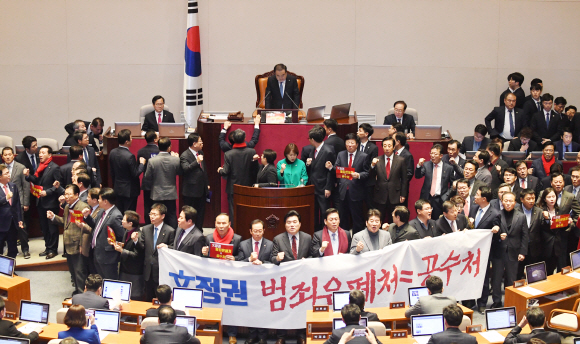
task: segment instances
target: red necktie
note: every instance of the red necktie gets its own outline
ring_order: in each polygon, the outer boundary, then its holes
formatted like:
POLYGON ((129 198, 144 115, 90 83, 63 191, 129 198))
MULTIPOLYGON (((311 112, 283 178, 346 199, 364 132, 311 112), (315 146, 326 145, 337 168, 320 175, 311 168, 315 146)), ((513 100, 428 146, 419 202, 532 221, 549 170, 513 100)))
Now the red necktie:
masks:
POLYGON ((161 123, 162 122, 161 113, 159 113, 158 116, 158 123, 161 123))
POLYGON ((352 155, 354 154, 350 153, 349 156, 349 162, 348 167, 351 168, 352 166, 352 155))
POLYGON ((525 181, 523 178, 521 181, 521 187, 524 188, 525 188, 525 181))
POLYGON ((469 216, 469 199, 466 199, 465 201, 464 210, 464 214, 465 216, 469 216))
POLYGON ((257 252, 255 253, 259 254, 259 242, 256 241, 255 243, 254 252, 257 252))
POLYGON ((316 159, 318 151, 318 150, 315 149, 314 159, 316 159))
POLYGON ((391 167, 390 162, 390 158, 388 157, 387 156, 386 172, 387 179, 389 178, 390 174, 391 167))
MULTIPOLYGON (((4 186, 4 191, 6 196, 8 195, 9 191, 7 184, 5 185, 4 186)), ((8 200, 10 205, 12 205, 12 198, 11 198, 8 200)))
POLYGON ((297 252, 296 237, 294 236, 292 236, 292 247, 291 247, 293 255, 295 260, 297 259, 297 252))

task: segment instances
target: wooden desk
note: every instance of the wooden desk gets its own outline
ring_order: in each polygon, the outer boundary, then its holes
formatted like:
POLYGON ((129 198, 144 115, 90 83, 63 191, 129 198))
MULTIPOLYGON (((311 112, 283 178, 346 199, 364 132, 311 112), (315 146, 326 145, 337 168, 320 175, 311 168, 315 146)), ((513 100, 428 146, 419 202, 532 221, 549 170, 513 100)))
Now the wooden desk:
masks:
POLYGON ((17 314, 19 314, 21 300, 31 300, 30 285, 30 280, 26 278, 18 276, 8 277, 0 274, 0 295, 6 298, 5 302, 7 311, 14 312, 17 314))
POLYGON ((547 277, 549 280, 530 285, 530 286, 543 292, 542 294, 534 296, 528 294, 521 291, 517 288, 509 287, 505 287, 505 307, 516 306, 517 320, 519 322, 524 315, 527 308, 527 301, 534 298, 539 300, 539 305, 543 310, 545 314, 550 314, 550 310, 557 308, 570 310, 579 296, 580 279, 573 278, 559 273, 547 277), (547 296, 561 292, 566 290, 573 291, 574 294, 566 298, 556 301, 547 298, 547 296))
MULTIPOLYGON (((222 344, 223 335, 222 334, 222 321, 223 309, 219 308, 211 308, 205 307, 201 310, 188 309, 188 315, 196 316, 199 327, 196 333, 202 336, 210 337, 214 339, 215 344, 222 344), (214 330, 207 328, 210 326, 218 330, 214 330)), ((140 325, 148 309, 158 307, 158 305, 153 305, 149 302, 137 301, 132 300, 131 302, 122 304, 121 316, 130 316, 137 319, 137 323, 127 323, 121 322, 121 329, 126 331, 139 333, 140 329, 140 325)), ((62 302, 62 306, 67 309, 71 304, 71 299, 62 302)))
MULTIPOLYGON (((377 308, 365 308, 366 311, 376 313, 379 318, 380 322, 385 323, 388 335, 391 330, 400 329, 408 329, 407 325, 410 321, 404 314, 408 307, 403 308, 391 309, 384 307, 377 308), (397 327, 397 322, 404 322, 398 326, 397 327)), ((332 322, 334 318, 341 318, 341 312, 314 312, 311 310, 307 310, 306 321, 307 336, 310 336, 312 332, 332 332, 332 322)), ((473 310, 465 307, 459 304, 466 316, 473 320, 473 310)))

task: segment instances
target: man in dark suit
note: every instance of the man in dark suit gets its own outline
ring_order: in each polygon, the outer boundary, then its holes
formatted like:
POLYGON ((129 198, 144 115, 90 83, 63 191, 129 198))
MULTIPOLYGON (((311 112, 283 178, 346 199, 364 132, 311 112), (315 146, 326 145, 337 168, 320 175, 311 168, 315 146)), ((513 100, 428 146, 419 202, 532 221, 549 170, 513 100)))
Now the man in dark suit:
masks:
POLYGON ((20 241, 22 253, 25 259, 29 259, 30 257, 28 241, 28 234, 26 221, 26 217, 30 204, 30 183, 26 181, 26 178, 23 172, 26 167, 22 164, 16 161, 13 149, 10 147, 4 147, 2 150, 2 160, 4 165, 8 168, 10 175, 10 181, 16 185, 20 198, 20 204, 22 208, 23 222, 23 228, 17 227, 18 234, 18 238, 20 241))
POLYGON ((206 239, 202 232, 202 228, 195 226, 197 219, 197 212, 193 207, 184 205, 181 210, 178 220, 178 226, 172 248, 177 251, 184 252, 202 257, 202 249, 206 244, 206 239))
POLYGON ((114 234, 114 240, 122 240, 125 230, 122 225, 122 221, 123 215, 116 206, 116 193, 110 188, 101 188, 99 195, 99 204, 101 210, 94 221, 90 215, 90 210, 87 208, 83 210, 85 221, 93 230, 90 254, 92 258, 89 258, 89 263, 93 265, 92 271, 97 271, 104 279, 118 279, 118 264, 120 259, 120 255, 109 242, 109 238, 114 234), (114 233, 110 233, 109 228, 114 233))
POLYGON ((330 118, 325 120, 324 121, 323 126, 325 130, 327 137, 325 144, 332 146, 336 155, 340 152, 346 150, 345 144, 345 140, 337 136, 338 124, 335 119, 330 118))
POLYGON ((352 332, 355 330, 364 330, 367 334, 364 336, 358 336, 351 339, 347 342, 354 344, 381 344, 381 343, 376 336, 373 329, 367 329, 359 324, 361 316, 361 309, 355 304, 350 303, 342 307, 341 313, 342 319, 346 326, 342 328, 333 330, 332 334, 324 344, 337 344, 344 341, 342 338, 344 334, 352 332))
POLYGON ((83 121, 85 129, 89 135, 89 140, 95 152, 100 152, 100 147, 99 143, 102 144, 102 137, 104 124, 104 120, 99 117, 95 117, 91 122, 79 120, 72 122, 68 123, 64 128, 69 135, 72 135, 78 129, 83 127, 79 125, 75 130, 75 123, 78 121, 83 121))
MULTIPOLYGON (((232 123, 230 121, 226 121, 218 137, 218 140, 220 148, 224 153, 232 149, 233 142, 232 133, 231 131, 227 141, 225 140, 226 134, 232 123)), ((251 138, 249 142, 245 142, 248 148, 254 148, 257 144, 259 140, 260 131, 259 127, 260 121, 260 117, 261 116, 257 115, 254 121, 254 130, 251 138)))
POLYGON ((340 217, 347 225, 352 218, 353 230, 354 234, 364 229, 363 202, 365 198, 366 184, 369 175, 370 161, 369 156, 363 152, 358 151, 359 137, 354 133, 350 133, 346 135, 346 151, 342 151, 337 154, 336 164, 333 166, 329 160, 326 164, 327 169, 330 165, 332 169, 331 173, 336 174, 336 168, 354 168, 355 171, 349 176, 353 179, 337 178, 336 198, 335 203, 338 207, 340 213, 340 217))
POLYGON ((361 317, 366 317, 370 323, 370 321, 380 321, 377 314, 372 312, 366 311, 364 309, 366 301, 365 294, 360 290, 356 289, 352 289, 349 294, 349 303, 357 305, 361 311, 361 317))
MULTIPOLYGON (((239 252, 237 260, 250 262, 255 265, 270 264, 271 254, 273 247, 273 242, 263 237, 265 225, 262 220, 257 219, 252 221, 250 230, 251 238, 241 242, 239 246, 239 252)), ((260 337, 260 339, 266 339, 261 337, 260 337)))
POLYGON ((573 134, 571 129, 567 127, 562 129, 563 134, 562 135, 561 140, 555 142, 555 150, 558 154, 558 158, 561 160, 564 160, 564 153, 569 152, 576 152, 580 151, 580 144, 576 142, 572 141, 573 134))
POLYGON ((78 304, 83 306, 87 309, 91 308, 98 309, 109 310, 110 307, 108 299, 101 297, 102 291, 103 278, 98 274, 91 274, 87 276, 84 284, 85 286, 84 292, 81 294, 77 294, 72 297, 71 303, 74 305, 78 304))
POLYGON ((505 106, 496 107, 486 116, 485 121, 487 127, 491 138, 500 137, 503 141, 510 140, 519 135, 519 133, 525 124, 525 120, 521 109, 515 107, 516 105, 516 96, 512 93, 507 93, 504 100, 505 106), (495 125, 490 124, 493 120, 495 125))
POLYGON ((309 141, 314 149, 307 158, 306 165, 309 178, 308 179, 309 184, 315 186, 315 230, 320 230, 324 225, 323 221, 325 212, 330 206, 329 198, 334 188, 336 176, 332 169, 327 163, 331 163, 336 161, 336 155, 332 146, 328 145, 323 142, 325 131, 321 126, 316 126, 309 131, 309 141))
POLYGON ((10 170, 4 165, 0 165, 0 250, 3 250, 5 242, 8 244, 8 257, 16 258, 17 252, 17 240, 18 232, 17 228, 23 228, 22 215, 22 210, 20 200, 19 191, 15 184, 10 181, 10 170))
POLYGON ((404 113, 408 105, 403 101, 401 100, 394 103, 393 108, 394 106, 394 114, 389 115, 385 116, 383 125, 393 125, 397 123, 401 124, 403 131, 407 131, 409 137, 412 137, 415 132, 415 123, 414 118, 410 115, 404 113))
POLYGON ((463 319, 463 310, 456 304, 454 305, 449 305, 443 309, 443 313, 445 324, 445 331, 433 334, 429 339, 428 344, 445 344, 449 343, 464 344, 477 344, 477 339, 471 335, 463 332, 458 328, 463 319))
POLYGON ((533 189, 523 189, 520 193, 520 204, 516 205, 516 210, 523 212, 526 217, 529 233, 528 254, 523 261, 519 263, 518 272, 518 279, 522 279, 525 278, 524 271, 525 266, 542 261, 543 246, 542 231, 542 225, 544 221, 542 208, 536 206, 536 196, 533 189))
POLYGON ((39 150, 39 164, 34 172, 28 169, 23 171, 27 181, 31 182, 36 186, 42 187, 42 191, 40 191, 37 201, 37 206, 40 225, 44 236, 45 244, 45 250, 38 255, 42 256, 46 256, 46 259, 52 259, 57 255, 59 238, 58 227, 50 222, 47 217, 47 212, 50 211, 57 214, 59 210, 59 204, 58 197, 62 194, 60 189, 54 186, 55 181, 60 181, 61 177, 58 165, 52 161, 52 148, 48 146, 42 146, 39 150))
POLYGON ((87 170, 89 170, 95 175, 96 179, 96 183, 99 188, 102 184, 102 179, 99 165, 95 151, 89 144, 89 136, 86 131, 79 130, 72 135, 75 145, 79 145, 82 149, 81 155, 84 161, 87 165, 87 170))
MULTIPOLYGON (((72 130, 69 131, 65 125, 65 130, 67 130, 68 135, 63 144, 63 146, 72 146, 78 144, 78 140, 74 137, 74 133, 78 131, 84 131, 88 133, 87 128, 90 124, 89 122, 85 122, 79 119, 71 123, 72 125, 72 130)), ((88 135, 89 145, 97 152, 99 151, 99 147, 96 143, 94 139, 95 135, 88 135)), ((98 141, 100 133, 96 135, 98 141)), ((92 130, 89 134, 93 134, 92 130)), ((102 133, 102 126, 101 131, 102 133)))
POLYGON ((529 126, 531 122, 532 117, 534 113, 543 111, 542 110, 541 95, 543 87, 541 84, 532 84, 530 87, 530 95, 526 96, 524 100, 524 104, 522 109, 526 118, 527 125, 529 126))
POLYGON ((140 182, 139 177, 144 170, 146 160, 141 157, 137 163, 135 157, 129 150, 132 143, 131 131, 127 129, 122 129, 117 135, 119 147, 112 150, 109 154, 109 162, 111 178, 115 192, 117 195, 117 207, 122 214, 126 210, 136 210, 137 203, 137 199, 140 193, 140 182))
MULTIPOLYGON (((172 288, 168 285, 164 284, 158 286, 155 291, 156 298, 159 303, 159 308, 149 308, 146 312, 145 318, 152 317, 158 317, 160 310, 166 307, 171 307, 172 295, 172 288)), ((175 310, 176 315, 186 315, 186 313, 182 310, 175 310)))
POLYGON ((18 162, 22 164, 33 173, 35 172, 40 162, 39 161, 38 152, 37 139, 32 136, 25 136, 22 140, 22 144, 25 150, 18 155, 15 159, 18 162))
POLYGON ((350 253, 351 237, 350 231, 343 230, 340 226, 340 221, 339 212, 334 208, 329 208, 326 212, 325 227, 321 230, 314 233, 312 240, 312 244, 311 253, 312 257, 319 257, 350 253))
POLYGON ((517 98, 517 102, 515 104, 516 108, 522 109, 526 98, 524 90, 521 87, 524 81, 524 76, 518 72, 510 73, 507 78, 508 82, 508 88, 500 95, 499 102, 499 106, 501 107, 505 99, 506 95, 510 94, 514 94, 517 98))
MULTIPOLYGON (((516 151, 525 152, 527 157, 532 152, 539 150, 538 145, 535 140, 531 140, 532 136, 532 130, 528 127, 524 127, 520 132, 519 137, 513 139, 509 141, 508 151, 516 151)), ((508 163, 510 165, 512 164, 508 163)))
MULTIPOLYGON (((311 257, 311 251, 312 237, 308 234, 300 230, 301 224, 301 216, 296 210, 290 210, 284 217, 285 228, 286 232, 280 234, 275 237, 273 241, 273 247, 270 259, 273 264, 280 265, 280 263, 298 260, 311 257)), ((285 340, 287 332, 286 330, 277 330, 277 335, 278 339, 276 344, 285 344, 285 340)), ((306 332, 303 328, 297 331, 299 337, 298 344, 306 344, 306 332)))
POLYGON ((151 129, 155 131, 155 132, 159 132, 159 128, 158 123, 176 123, 173 115, 171 112, 164 110, 165 101, 163 97, 159 95, 155 95, 152 99, 154 109, 155 110, 145 115, 144 121, 142 127, 142 131, 146 132, 151 129))
POLYGON ((310 156, 314 150, 314 147, 311 145, 307 145, 303 147, 300 154, 300 159, 306 164, 307 161, 310 156))
MULTIPOLYGON (((359 150, 365 153, 369 156, 369 160, 371 161, 378 156, 378 147, 372 142, 368 140, 374 132, 373 128, 370 124, 366 123, 360 124, 358 129, 357 134, 360 140, 359 150)), ((367 178, 366 185, 366 191, 365 202, 367 206, 367 209, 373 209, 374 207, 372 199, 373 199, 374 187, 376 179, 367 178)))
POLYGON ((483 124, 479 124, 475 127, 473 136, 468 136, 464 137, 463 141, 461 144, 460 151, 463 155, 468 151, 477 151, 480 149, 485 149, 491 141, 490 139, 486 137, 488 131, 486 126, 483 124))
POLYGON ((452 140, 448 143, 447 150, 447 154, 442 155, 442 162, 449 164, 454 167, 454 171, 453 180, 455 180, 463 177, 463 173, 462 173, 466 160, 459 155, 460 150, 462 146, 460 142, 456 140, 452 140), (459 169, 455 170, 455 166, 459 167, 459 169))
POLYGON ((2 319, 6 316, 6 311, 4 298, 0 298, 0 336, 4 336, 18 338, 30 339, 30 342, 35 342, 38 338, 38 334, 43 331, 42 325, 39 324, 38 328, 28 334, 24 334, 17 329, 15 321, 7 320, 2 319))
POLYGON ((253 186, 256 177, 258 166, 257 161, 259 157, 253 148, 248 148, 245 142, 245 132, 241 129, 236 129, 233 134, 234 145, 232 150, 224 153, 224 166, 218 168, 218 173, 223 177, 227 179, 226 190, 229 208, 229 215, 234 217, 233 186, 235 184, 246 186, 253 186))
POLYGON ((430 156, 430 161, 426 162, 424 158, 419 159, 415 172, 415 178, 418 179, 425 177, 419 198, 429 201, 433 209, 432 212, 434 218, 438 219, 442 212, 442 203, 447 200, 448 191, 452 186, 454 179, 455 172, 452 166, 442 161, 442 151, 443 147, 439 144, 435 144, 431 149, 430 156))
POLYGON ((406 207, 402 206, 397 206, 392 213, 393 223, 391 223, 387 229, 390 235, 393 244, 399 242, 419 239, 421 238, 416 229, 409 225, 409 219, 410 215, 409 211, 406 207))
POLYGON ((78 145, 74 145, 70 147, 68 155, 67 155, 69 160, 66 164, 59 166, 60 170, 61 180, 59 180, 61 186, 65 186, 73 183, 73 167, 76 162, 81 161, 83 152, 82 146, 78 145))
POLYGON ((278 187, 278 182, 276 160, 277 155, 275 151, 271 149, 265 149, 260 157, 261 165, 257 174, 256 182, 253 187, 278 187))
POLYGON ((196 223, 195 224, 200 230, 203 226, 206 199, 209 192, 207 170, 202 150, 203 146, 203 142, 198 133, 191 133, 188 137, 188 144, 189 148, 182 153, 180 157, 181 168, 183 174, 180 182, 181 186, 181 196, 183 200, 183 204, 191 206, 197 211, 196 223))
POLYGON ((551 165, 557 164, 562 166, 562 162, 554 155, 555 151, 555 146, 553 142, 548 141, 543 144, 543 154, 540 158, 533 160, 531 167, 533 170, 531 174, 541 180, 550 174, 551 165), (548 168, 546 171, 546 166, 548 168))
POLYGON ((369 178, 376 180, 375 186, 373 203, 384 217, 387 212, 390 217, 396 205, 403 203, 408 196, 407 170, 404 158, 394 155, 394 151, 395 139, 388 137, 382 140, 384 155, 372 160, 369 178))
POLYGON ((421 238, 431 237, 435 237, 435 221, 431 219, 432 217, 432 207, 429 201, 424 199, 420 199, 415 202, 415 209, 417 214, 416 218, 409 221, 409 225, 415 228, 421 238))
POLYGON ((542 111, 536 112, 532 117, 530 125, 533 132, 533 138, 539 145, 543 145, 547 141, 556 141, 561 137, 562 133, 561 116, 552 110, 553 100, 553 96, 548 93, 541 96, 542 102, 542 111))
POLYGON ((490 165, 489 170, 491 174, 492 178, 490 186, 493 193, 503 181, 502 176, 503 170, 509 167, 508 163, 504 160, 500 158, 501 152, 502 151, 500 145, 496 143, 490 143, 486 149, 490 156, 490 165))
POLYGON ((235 260, 239 253, 239 247, 241 240, 241 236, 234 233, 234 231, 231 227, 231 222, 229 216, 224 213, 220 213, 215 220, 215 227, 214 231, 206 236, 206 245, 202 249, 202 255, 206 257, 210 257, 210 247, 211 243, 232 245, 232 255, 226 255, 225 259, 233 261, 235 260))
MULTIPOLYGON (((159 154, 159 148, 157 145, 158 138, 157 133, 153 130, 148 130, 145 135, 145 140, 147 143, 147 145, 140 149, 137 154, 137 160, 140 161, 143 157, 145 160, 144 165, 145 167, 143 173, 145 175, 147 164, 149 159, 159 154)), ((150 220, 148 215, 154 202, 151 199, 151 185, 143 184, 141 188, 143 192, 143 197, 144 215, 145 224, 150 224, 150 220)))
POLYGON ((529 343, 536 343, 532 339, 540 340, 544 343, 561 343, 560 335, 556 332, 549 332, 544 330, 545 316, 544 311, 539 307, 535 306, 527 309, 526 314, 522 319, 517 326, 513 328, 504 340, 504 344, 529 343), (531 330, 530 333, 525 334, 521 334, 522 329, 528 324, 531 330))
POLYGON ((435 221, 435 236, 439 236, 444 234, 456 232, 466 229, 468 225, 466 217, 462 215, 460 216, 458 215, 458 211, 454 204, 449 201, 445 201, 442 206, 443 211, 443 215, 435 221))
POLYGON ((277 64, 273 70, 274 74, 269 77, 267 81, 267 86, 265 92, 265 109, 298 109, 301 99, 296 77, 292 76, 287 73, 287 67, 283 64, 277 64))
POLYGON ((500 211, 500 238, 495 240, 495 246, 492 242, 492 249, 490 253, 492 261, 492 287, 493 291, 492 295, 493 303, 491 308, 498 308, 502 307, 501 284, 504 279, 504 286, 512 286, 517 276, 518 262, 524 260, 528 252, 529 232, 526 217, 523 213, 515 210, 515 195, 511 192, 507 192, 502 195, 503 210, 500 211))
POLYGON ((143 272, 145 283, 145 300, 148 301, 155 297, 155 291, 159 284, 159 273, 158 250, 164 244, 167 246, 173 246, 175 235, 175 229, 164 222, 167 210, 164 204, 157 203, 152 206, 149 214, 150 220, 150 224, 143 227, 140 235, 132 237, 137 252, 144 252, 144 268, 143 272))
MULTIPOLYGON (((402 132, 396 132, 393 136, 395 140, 395 145, 394 154, 401 157, 405 159, 405 161, 407 172, 407 190, 410 190, 410 184, 413 178, 415 167, 414 158, 410 152, 408 147, 407 140, 407 136, 402 132)), ((408 197, 403 204, 406 207, 408 207, 408 197)))
POLYGON ((157 326, 148 326, 140 340, 141 344, 175 343, 192 344, 200 344, 200 340, 191 335, 186 327, 175 325, 176 317, 176 313, 174 309, 168 306, 158 311, 159 325, 157 326))
POLYGON ((575 166, 571 168, 570 169, 569 171, 571 178, 572 185, 565 185, 564 190, 573 194, 575 199, 579 201, 580 201, 580 166, 575 166))

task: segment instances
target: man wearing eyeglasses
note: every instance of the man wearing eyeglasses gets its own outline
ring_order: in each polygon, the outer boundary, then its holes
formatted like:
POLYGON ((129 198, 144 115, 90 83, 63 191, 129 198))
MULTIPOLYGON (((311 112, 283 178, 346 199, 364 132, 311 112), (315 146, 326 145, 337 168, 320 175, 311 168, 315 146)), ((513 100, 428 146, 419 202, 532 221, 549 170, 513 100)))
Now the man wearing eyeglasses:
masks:
POLYGON ((522 113, 522 110, 515 107, 517 98, 515 94, 511 93, 506 93, 504 97, 504 106, 494 108, 485 118, 485 123, 492 139, 497 137, 501 138, 504 143, 507 140, 511 140, 519 135, 520 130, 523 128, 525 120, 522 113), (492 121, 494 122, 492 127, 492 121))

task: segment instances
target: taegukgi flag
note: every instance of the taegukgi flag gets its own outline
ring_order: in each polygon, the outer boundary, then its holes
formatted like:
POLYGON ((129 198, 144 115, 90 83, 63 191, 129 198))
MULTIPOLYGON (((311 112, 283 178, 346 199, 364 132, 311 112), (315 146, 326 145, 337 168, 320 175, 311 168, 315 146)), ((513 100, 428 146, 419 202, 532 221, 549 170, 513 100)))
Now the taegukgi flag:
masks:
POLYGON ((184 84, 185 118, 190 127, 195 127, 196 120, 203 107, 203 97, 202 80, 201 76, 202 72, 201 65, 200 40, 198 18, 198 0, 188 0, 187 35, 185 45, 185 67, 184 84))

